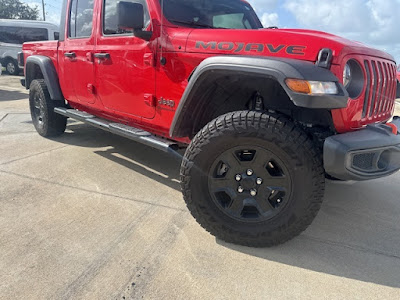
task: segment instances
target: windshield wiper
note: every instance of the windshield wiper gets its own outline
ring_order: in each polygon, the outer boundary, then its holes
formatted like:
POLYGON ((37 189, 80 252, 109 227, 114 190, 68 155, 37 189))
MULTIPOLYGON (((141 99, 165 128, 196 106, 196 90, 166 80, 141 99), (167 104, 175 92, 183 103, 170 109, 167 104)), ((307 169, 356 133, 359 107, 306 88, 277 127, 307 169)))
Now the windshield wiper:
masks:
POLYGON ((169 21, 173 23, 183 24, 185 25, 196 26, 204 28, 219 29, 225 29, 221 27, 214 27, 214 26, 202 23, 200 23, 193 21, 188 21, 178 20, 170 19, 169 21))

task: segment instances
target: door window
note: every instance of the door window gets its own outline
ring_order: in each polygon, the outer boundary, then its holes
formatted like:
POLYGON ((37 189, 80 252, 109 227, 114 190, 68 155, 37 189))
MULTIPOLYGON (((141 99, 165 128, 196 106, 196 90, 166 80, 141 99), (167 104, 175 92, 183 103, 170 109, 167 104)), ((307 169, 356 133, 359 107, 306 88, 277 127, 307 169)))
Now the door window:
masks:
MULTIPOLYGON (((133 33, 133 31, 124 29, 118 28, 118 22, 117 7, 120 0, 104 0, 104 10, 103 17, 104 15, 103 26, 103 33, 107 35, 124 34, 129 33, 133 33)), ((137 0, 133 1, 125 0, 123 1, 138 3, 142 4, 144 8, 144 20, 145 28, 147 28, 150 22, 150 18, 148 10, 146 0, 137 0)))
POLYGON ((90 37, 92 33, 93 23, 93 16, 94 0, 72 0, 71 5, 70 15, 69 30, 69 37, 74 38, 81 38, 90 37))
POLYGON ((26 42, 43 41, 48 40, 48 30, 44 28, 30 28, 26 27, 6 26, 0 26, 0 42, 6 43, 17 44, 22 44, 26 42))

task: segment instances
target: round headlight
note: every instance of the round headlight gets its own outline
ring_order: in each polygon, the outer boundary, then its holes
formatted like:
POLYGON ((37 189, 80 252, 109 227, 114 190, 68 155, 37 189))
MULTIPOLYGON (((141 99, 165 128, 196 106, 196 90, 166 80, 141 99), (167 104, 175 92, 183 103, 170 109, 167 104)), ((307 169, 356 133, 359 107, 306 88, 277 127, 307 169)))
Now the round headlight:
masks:
POLYGON ((348 87, 351 81, 352 74, 350 64, 348 63, 346 63, 343 73, 343 83, 346 88, 348 87))
POLYGON ((365 84, 364 79, 364 74, 362 69, 360 65, 356 60, 352 59, 346 63, 346 64, 343 71, 343 84, 348 92, 350 97, 354 99, 358 98, 360 96, 365 84))

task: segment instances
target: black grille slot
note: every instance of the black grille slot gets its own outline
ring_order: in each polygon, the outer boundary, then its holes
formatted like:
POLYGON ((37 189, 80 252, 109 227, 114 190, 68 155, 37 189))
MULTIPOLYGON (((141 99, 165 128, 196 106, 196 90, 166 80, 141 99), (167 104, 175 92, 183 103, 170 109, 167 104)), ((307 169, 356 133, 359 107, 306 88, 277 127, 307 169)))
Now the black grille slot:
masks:
POLYGON ((374 115, 377 115, 380 107, 382 103, 383 95, 382 91, 383 89, 383 76, 382 67, 380 62, 377 62, 376 67, 377 67, 378 79, 378 83, 377 98, 374 109, 374 115))
POLYGON ((376 101, 377 83, 378 82, 377 79, 376 65, 375 61, 372 61, 372 66, 373 80, 371 90, 372 88, 372 96, 369 109, 369 116, 371 117, 373 113, 373 109, 376 101))
POLYGON ((390 72, 390 65, 386 63, 385 63, 386 81, 385 93, 384 98, 384 103, 382 108, 382 112, 386 111, 388 104, 390 101, 390 96, 389 98, 391 82, 390 77, 391 79, 390 72))
POLYGON ((384 110, 384 106, 386 105, 387 98, 388 84, 388 80, 387 65, 386 63, 382 63, 383 82, 382 91, 382 98, 380 106, 378 111, 379 115, 384 110))
POLYGON ((367 113, 368 104, 369 98, 370 90, 371 74, 368 61, 364 61, 365 69, 366 69, 367 79, 367 85, 365 93, 364 104, 363 109, 362 118, 365 118, 367 113))
MULTIPOLYGON (((392 73, 391 77, 392 81, 391 88, 392 86, 392 91, 390 95, 391 100, 396 98, 396 90, 397 86, 396 75, 396 67, 395 65, 391 65, 392 73)), ((395 102, 393 101, 389 103, 388 111, 392 109, 395 102)))

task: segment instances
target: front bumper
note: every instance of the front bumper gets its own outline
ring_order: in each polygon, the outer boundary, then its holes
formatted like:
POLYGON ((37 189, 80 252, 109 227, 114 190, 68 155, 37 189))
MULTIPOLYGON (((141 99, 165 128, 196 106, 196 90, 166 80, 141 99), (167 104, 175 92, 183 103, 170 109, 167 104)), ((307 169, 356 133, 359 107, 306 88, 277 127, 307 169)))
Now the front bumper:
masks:
POLYGON ((343 180, 367 180, 374 179, 390 175, 396 172, 400 169, 400 132, 392 133, 395 127, 400 128, 400 117, 395 117, 392 123, 393 127, 383 124, 379 124, 369 125, 365 128, 355 132, 340 134, 327 138, 324 144, 324 166, 326 173, 336 178, 343 180))

